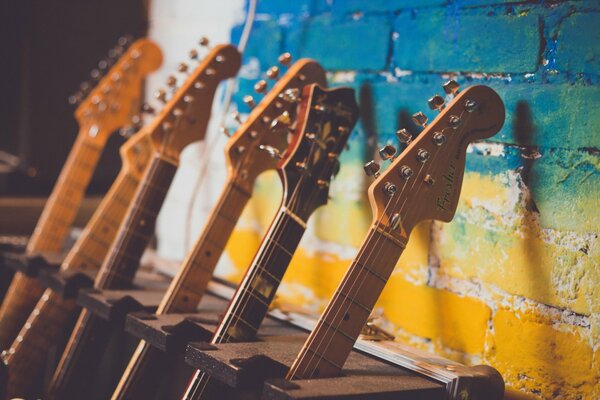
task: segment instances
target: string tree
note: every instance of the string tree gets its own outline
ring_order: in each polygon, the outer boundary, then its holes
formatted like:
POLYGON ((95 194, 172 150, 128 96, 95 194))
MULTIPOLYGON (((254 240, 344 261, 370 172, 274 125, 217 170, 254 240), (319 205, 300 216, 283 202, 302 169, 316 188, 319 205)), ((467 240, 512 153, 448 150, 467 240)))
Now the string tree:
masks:
POLYGON ((280 160, 283 158, 279 150, 276 148, 272 146, 266 145, 261 145, 260 144, 259 149, 266 152, 269 156, 275 159, 280 160))

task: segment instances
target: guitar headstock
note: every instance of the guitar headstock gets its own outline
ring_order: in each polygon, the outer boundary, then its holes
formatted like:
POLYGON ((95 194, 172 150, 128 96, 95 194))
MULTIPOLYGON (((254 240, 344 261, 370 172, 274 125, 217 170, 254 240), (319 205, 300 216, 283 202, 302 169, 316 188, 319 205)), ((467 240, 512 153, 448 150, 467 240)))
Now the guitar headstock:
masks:
POLYGON ((157 69, 162 64, 162 52, 156 44, 147 39, 139 39, 130 45, 106 74, 81 102, 75 112, 75 116, 84 132, 92 138, 105 141, 112 132, 124 126, 131 124, 132 117, 139 113, 141 106, 142 86, 144 78, 147 74, 157 69))
MULTIPOLYGON (((151 132, 152 137, 156 149, 165 156, 178 160, 180 152, 192 142, 202 140, 205 136, 214 97, 218 84, 223 80, 235 76, 241 64, 241 56, 236 47, 229 45, 218 45, 212 48, 205 58, 200 61, 183 82, 180 87, 176 88, 177 82, 174 76, 170 76, 167 83, 170 87, 171 95, 165 90, 159 90, 155 93, 155 97, 165 104, 162 109, 147 127, 151 132)), ((187 73, 187 65, 183 68, 179 68, 180 72, 187 73)))
POLYGON ((352 130, 358 118, 359 112, 354 90, 350 88, 323 89, 316 84, 312 84, 304 87, 302 94, 302 100, 299 106, 296 129, 289 146, 280 163, 278 170, 283 181, 284 199, 284 205, 302 219, 307 220, 311 213, 318 207, 327 203, 329 192, 329 185, 333 176, 337 174, 339 167, 339 155, 344 148, 352 130))
MULTIPOLYGON (((326 86, 326 77, 324 69, 314 60, 302 59, 292 65, 278 80, 273 87, 253 109, 246 120, 239 127, 228 142, 225 149, 228 172, 240 178, 241 183, 246 182, 251 186, 258 175, 267 170, 276 168, 280 157, 288 146, 288 129, 294 122, 296 115, 297 103, 300 99, 300 92, 305 85, 316 83, 326 86)), ((279 72, 279 67, 271 67, 267 74, 272 79, 276 79, 279 72)), ((259 93, 266 91, 266 81, 260 81, 255 87, 259 93)), ((284 68, 288 62, 289 56, 284 54, 281 58, 284 68)), ((254 98, 246 96, 247 103, 254 103, 254 98)))
MULTIPOLYGON (((499 131, 504 123, 505 109, 502 100, 495 91, 485 85, 471 86, 455 96, 451 102, 445 107, 443 97, 436 95, 429 100, 430 107, 441 112, 428 126, 426 117, 421 113, 414 114, 413 120, 426 127, 413 142, 404 130, 398 132, 401 141, 409 142, 408 146, 381 175, 377 172, 378 166, 372 162, 366 164, 365 169, 369 175, 374 174, 377 178, 369 188, 369 197, 375 221, 382 223, 391 234, 406 238, 414 226, 421 221, 434 219, 449 222, 454 216, 460 194, 464 172, 467 146, 471 142, 491 137, 499 131)), ((449 94, 458 92, 458 84, 450 80, 444 87, 449 94)), ((390 159, 394 152, 389 145, 380 150, 383 159, 390 159)))

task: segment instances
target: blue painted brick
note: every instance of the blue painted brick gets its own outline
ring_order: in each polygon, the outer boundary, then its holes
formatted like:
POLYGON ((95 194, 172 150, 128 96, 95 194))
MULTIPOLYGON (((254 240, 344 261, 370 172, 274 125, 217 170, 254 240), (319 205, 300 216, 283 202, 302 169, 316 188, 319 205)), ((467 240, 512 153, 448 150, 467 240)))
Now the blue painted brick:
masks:
MULTIPOLYGON (((454 4, 459 7, 483 6, 496 5, 501 5, 507 3, 516 3, 516 0, 454 0, 454 4)), ((524 4, 526 1, 521 0, 524 4)))
POLYGON ((403 12, 396 18, 395 29, 398 35, 394 43, 393 65, 403 70, 424 71, 462 71, 496 73, 524 73, 537 71, 541 42, 538 16, 534 15, 513 16, 503 15, 489 16, 482 11, 478 14, 445 13, 444 9, 419 13, 403 12))
MULTIPOLYGON (((269 66, 277 63, 278 56, 282 53, 283 41, 283 34, 282 29, 275 20, 263 20, 255 21, 253 28, 245 49, 242 62, 245 64, 251 59, 258 61, 258 67, 264 72, 269 66)), ((239 43, 240 36, 243 30, 243 25, 238 25, 233 28, 231 34, 231 41, 235 44, 239 43)))
POLYGON ((314 15, 314 14, 326 11, 329 7, 326 0, 267 0, 269 1, 262 0, 258 0, 256 12, 259 14, 268 14, 272 15, 291 14, 298 16, 307 15, 314 15))
POLYGON ((291 26, 287 36, 286 49, 297 57, 307 57, 316 58, 327 70, 382 70, 386 68, 391 36, 391 24, 387 17, 379 16, 364 17, 358 20, 341 20, 332 18, 328 16, 321 16, 308 21, 296 24, 291 26))
POLYGON ((362 0, 333 0, 331 10, 333 14, 342 14, 358 12, 368 13, 371 12, 383 12, 394 11, 402 9, 442 5, 447 4, 449 0, 422 0, 418 2, 407 0, 370 0, 366 1, 362 0))
POLYGON ((566 19, 562 24, 558 33, 557 38, 556 65, 559 69, 571 72, 581 72, 595 74, 600 74, 600 12, 584 14, 580 13, 574 14, 566 19))

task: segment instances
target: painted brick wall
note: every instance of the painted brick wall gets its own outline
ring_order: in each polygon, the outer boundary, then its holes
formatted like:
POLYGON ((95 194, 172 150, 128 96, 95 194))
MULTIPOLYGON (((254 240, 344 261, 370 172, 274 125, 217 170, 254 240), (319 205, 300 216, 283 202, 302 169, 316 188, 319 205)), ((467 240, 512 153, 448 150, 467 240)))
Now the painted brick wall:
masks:
MULTIPOLYGON (((332 201, 312 217, 307 233, 285 279, 278 301, 306 305, 317 311, 326 303, 359 247, 372 217, 364 194, 369 182, 362 174, 362 164, 372 157, 376 148, 386 143, 398 144, 393 132, 402 127, 418 132, 408 117, 416 111, 426 111, 426 99, 441 91, 440 85, 451 76, 466 86, 483 82, 499 91, 508 109, 504 129, 491 140, 470 147, 462 196, 455 219, 451 224, 425 223, 417 228, 378 305, 398 339, 469 363, 488 363, 500 370, 509 385, 511 397, 555 399, 600 399, 600 199, 600 5, 599 1, 527 2, 495 0, 259 0, 257 20, 245 55, 236 97, 240 111, 247 111, 239 100, 284 50, 297 57, 315 57, 329 70, 330 85, 349 85, 357 90, 363 116, 350 141, 351 150, 342 155, 342 170, 332 188, 332 201)), ((279 181, 273 173, 264 175, 218 270, 221 275, 238 280, 248 264, 279 202, 279 181)), ((237 42, 242 26, 232 30, 232 41, 237 42)))

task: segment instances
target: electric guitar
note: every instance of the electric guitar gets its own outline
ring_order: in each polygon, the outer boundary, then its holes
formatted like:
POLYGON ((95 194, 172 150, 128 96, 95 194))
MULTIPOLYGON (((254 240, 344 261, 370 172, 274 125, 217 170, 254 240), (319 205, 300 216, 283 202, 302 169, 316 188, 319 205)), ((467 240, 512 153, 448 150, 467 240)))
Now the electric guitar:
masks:
MULTIPOLYGON (((464 171, 467 145, 473 141, 489 138, 498 132, 504 123, 505 111, 502 99, 488 86, 474 86, 466 89, 455 97, 446 107, 442 96, 434 96, 429 102, 431 108, 441 111, 429 126, 423 113, 418 113, 413 116, 415 122, 426 128, 414 141, 405 130, 399 131, 400 140, 410 144, 381 175, 378 165, 370 161, 365 167, 366 172, 377 177, 369 188, 368 194, 374 217, 371 227, 356 257, 328 305, 287 374, 287 379, 308 379, 334 376, 339 374, 357 339, 407 243, 411 231, 420 221, 433 219, 448 222, 453 218, 459 199, 464 171)), ((379 151, 383 159, 392 159, 395 152, 389 145, 379 151)), ((459 84, 450 80, 444 87, 449 94, 456 94, 459 84)))
MULTIPOLYGON (((123 166, 116 179, 98 207, 80 236, 61 265, 61 271, 80 271, 93 275, 98 271, 116 235, 130 203, 144 173, 154 149, 149 130, 142 129, 130 138, 119 148, 123 166)), ((31 380, 40 373, 45 364, 48 350, 59 343, 69 325, 69 321, 76 308, 74 299, 65 299, 51 290, 46 289, 9 349, 2 352, 1 358, 9 370, 7 389, 9 397, 31 397, 31 380)))
MULTIPOLYGON (((210 215, 202 233, 186 258, 156 311, 157 314, 195 312, 211 278, 214 270, 240 215, 251 196, 256 179, 262 172, 277 168, 277 160, 270 156, 274 152, 284 153, 287 146, 287 129, 281 129, 292 122, 295 118, 296 106, 302 87, 310 83, 326 84, 325 72, 319 64, 313 60, 301 59, 290 67, 258 104, 227 143, 225 152, 227 171, 227 179, 221 195, 210 215)), ((149 398, 155 393, 156 387, 154 378, 166 361, 164 353, 141 341, 111 398, 116 399, 149 398)), ((266 74, 272 79, 276 79, 280 73, 280 67, 271 67, 266 74)), ((255 89, 260 93, 265 92, 266 81, 259 81, 255 89)), ((291 61, 288 53, 279 58, 284 67, 291 61)), ((248 104, 255 101, 246 97, 248 104)))
MULTIPOLYGON (((166 104, 156 118, 144 128, 148 130, 155 149, 117 235, 97 275, 94 285, 96 289, 122 288, 130 285, 138 268, 140 259, 154 232, 156 218, 177 169, 180 153, 189 144, 204 138, 216 89, 221 80, 235 76, 240 66, 240 55, 236 48, 230 45, 220 45, 213 48, 184 81, 180 89, 175 89, 176 77, 170 77, 167 81, 173 92, 169 99, 166 90, 159 90, 155 96, 166 104)), ((103 351, 102 340, 106 338, 106 324, 84 309, 80 315, 49 387, 48 399, 85 399, 88 380, 93 374, 95 364, 103 351)), ((186 72, 188 68, 185 64, 179 68, 179 72, 186 72)))
MULTIPOLYGON (((213 336, 211 343, 252 340, 255 336, 304 232, 308 218, 315 209, 327 202, 331 177, 336 174, 339 167, 338 157, 344 147, 358 117, 358 111, 353 88, 322 89, 315 84, 304 87, 298 111, 298 118, 293 138, 287 152, 281 155, 273 151, 275 157, 282 157, 278 169, 283 186, 283 199, 282 204, 247 272, 226 311, 213 336)), ((210 398, 221 388, 204 373, 197 371, 186 391, 184 399, 210 398)))
MULTIPOLYGON (((83 100, 82 94, 75 97, 82 100, 74 113, 80 127, 80 131, 26 248, 26 252, 30 254, 41 252, 60 252, 72 224, 103 149, 111 133, 118 129, 131 124, 132 117, 136 116, 140 111, 143 79, 149 73, 157 69, 162 61, 162 53, 157 45, 146 39, 140 39, 132 44, 83 100)), ((44 289, 33 279, 17 271, 0 308, 0 349, 7 349, 13 341, 42 294, 44 289)), ((93 75, 97 77, 100 72, 96 69, 93 75)), ((86 89, 91 90, 88 83, 86 89)))

